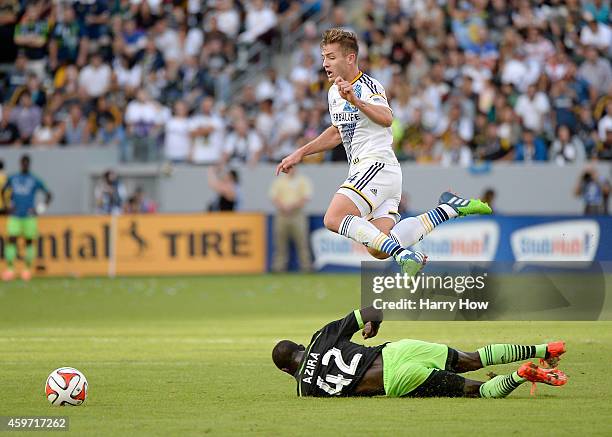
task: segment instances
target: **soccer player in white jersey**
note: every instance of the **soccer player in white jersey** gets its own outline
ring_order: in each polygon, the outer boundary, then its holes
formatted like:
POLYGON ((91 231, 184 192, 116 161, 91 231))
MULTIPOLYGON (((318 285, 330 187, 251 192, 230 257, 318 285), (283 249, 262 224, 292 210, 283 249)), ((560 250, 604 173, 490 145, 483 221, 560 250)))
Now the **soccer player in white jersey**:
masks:
POLYGON ((441 223, 455 217, 473 214, 490 214, 491 210, 488 205, 477 199, 467 200, 448 192, 442 194, 437 207, 417 217, 410 217, 399 221, 398 207, 402 189, 402 176, 401 169, 392 147, 393 139, 391 131, 393 116, 383 88, 378 81, 358 69, 358 43, 354 33, 338 28, 333 28, 326 31, 321 42, 323 66, 332 85, 327 96, 332 124, 319 136, 283 159, 276 169, 276 174, 287 172, 301 161, 304 156, 332 149, 342 142, 349 162, 349 176, 337 191, 330 204, 324 218, 324 225, 331 230, 365 245, 373 256, 382 260, 392 256, 401 267, 403 272, 409 275, 416 275, 424 265, 427 258, 424 254, 407 249, 441 223))

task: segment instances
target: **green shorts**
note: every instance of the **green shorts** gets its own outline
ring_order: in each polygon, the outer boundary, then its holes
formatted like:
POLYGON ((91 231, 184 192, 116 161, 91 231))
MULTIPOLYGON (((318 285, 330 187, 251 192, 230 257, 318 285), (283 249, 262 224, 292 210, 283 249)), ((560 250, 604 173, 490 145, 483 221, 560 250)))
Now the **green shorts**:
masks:
POLYGON ((390 397, 401 397, 411 392, 424 382, 435 369, 444 370, 448 355, 449 348, 445 345, 409 339, 405 339, 387 344, 382 351, 383 363, 383 377, 385 393, 390 397))
POLYGON ((19 237, 21 236, 27 239, 35 239, 38 235, 37 217, 23 217, 9 216, 7 222, 7 232, 9 237, 19 237))

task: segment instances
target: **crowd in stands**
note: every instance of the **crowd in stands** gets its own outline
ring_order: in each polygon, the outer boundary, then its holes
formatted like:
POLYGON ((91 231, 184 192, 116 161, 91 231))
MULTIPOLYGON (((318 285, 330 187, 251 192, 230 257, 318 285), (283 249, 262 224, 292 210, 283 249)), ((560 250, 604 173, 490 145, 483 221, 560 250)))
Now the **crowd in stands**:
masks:
MULTIPOLYGON (((0 6, 0 37, 14 44, 1 52, 7 69, 1 89, 0 146, 59 147, 80 144, 101 144, 119 149, 123 161, 163 159, 174 162, 249 164, 278 160, 319 134, 329 123, 326 76, 321 69, 319 42, 322 28, 338 26, 353 30, 360 37, 360 68, 382 82, 394 113, 393 136, 398 159, 418 162, 468 166, 484 160, 551 161, 561 165, 595 159, 612 160, 612 41, 609 0, 363 0, 356 9, 345 2, 294 0, 213 1, 123 0, 39 1, 4 0, 0 6), (235 72, 249 68, 242 55, 253 43, 273 44, 282 37, 281 24, 295 21, 302 35, 295 46, 261 77, 254 77, 235 95, 229 93, 235 72), (323 12, 325 19, 316 21, 317 12, 323 12)), ((346 159, 342 146, 309 159, 314 162, 346 159)))

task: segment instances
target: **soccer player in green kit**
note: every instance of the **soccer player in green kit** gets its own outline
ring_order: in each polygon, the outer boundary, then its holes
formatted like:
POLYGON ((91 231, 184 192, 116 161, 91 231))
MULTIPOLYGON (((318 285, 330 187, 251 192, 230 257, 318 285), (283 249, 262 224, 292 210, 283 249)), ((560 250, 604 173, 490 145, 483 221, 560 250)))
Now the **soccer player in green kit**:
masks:
POLYGON ((7 268, 2 275, 3 281, 9 281, 15 278, 14 265, 17 254, 17 241, 20 236, 25 239, 26 249, 24 258, 26 267, 21 272, 21 278, 26 281, 31 279, 31 269, 36 254, 34 242, 38 235, 37 213, 35 203, 36 193, 41 190, 45 195, 45 206, 48 206, 52 198, 52 194, 41 180, 30 173, 30 159, 29 155, 23 155, 20 160, 21 172, 10 176, 0 192, 0 196, 4 197, 9 189, 10 193, 9 215, 7 223, 7 232, 9 239, 5 249, 5 257, 7 264, 7 268))
POLYGON ((557 386, 567 383, 567 375, 555 368, 560 357, 565 351, 564 341, 537 345, 495 344, 482 347, 473 352, 462 352, 445 345, 408 339, 387 343, 372 347, 364 346, 350 341, 354 333, 361 330, 364 339, 372 338, 377 334, 382 318, 382 312, 372 307, 368 307, 350 313, 342 319, 330 323, 314 333, 308 346, 299 345, 289 340, 282 340, 273 348, 272 357, 276 367, 296 378, 298 396, 330 397, 345 396, 368 396, 385 395, 389 397, 465 397, 504 398, 526 381, 557 386), (458 374, 480 369, 487 366, 525 360, 539 357, 549 368, 539 367, 531 362, 524 363, 513 374, 499 375, 486 382, 477 381, 465 378, 458 374))

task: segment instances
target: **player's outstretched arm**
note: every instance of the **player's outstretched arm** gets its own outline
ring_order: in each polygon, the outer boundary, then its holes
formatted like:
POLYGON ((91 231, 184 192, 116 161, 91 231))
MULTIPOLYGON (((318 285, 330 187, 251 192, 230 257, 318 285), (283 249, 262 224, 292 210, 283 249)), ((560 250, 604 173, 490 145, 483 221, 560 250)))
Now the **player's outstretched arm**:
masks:
POLYGON ((364 326, 362 332, 362 338, 367 339, 372 338, 376 336, 381 323, 383 319, 383 312, 371 306, 370 307, 362 308, 360 311, 361 316, 364 326))
POLYGON ((283 159, 278 165, 276 169, 276 175, 279 175, 281 172, 286 173, 293 167, 299 163, 306 156, 335 148, 341 141, 341 137, 338 128, 334 126, 330 126, 317 137, 308 143, 301 147, 291 154, 283 159))

